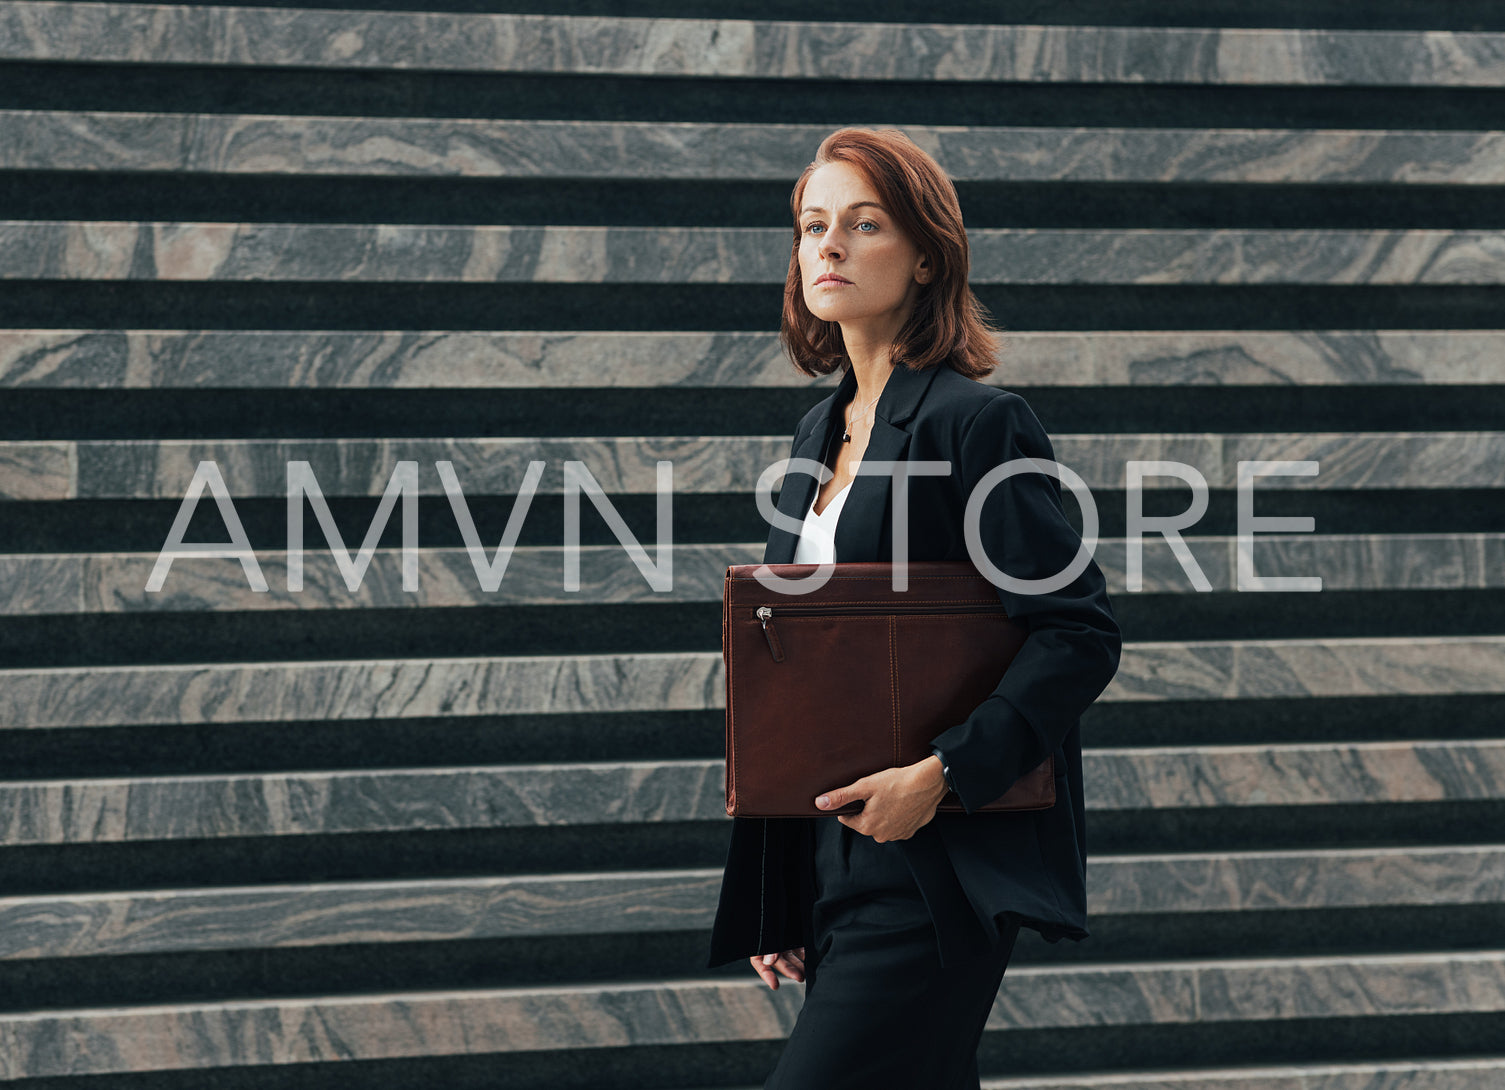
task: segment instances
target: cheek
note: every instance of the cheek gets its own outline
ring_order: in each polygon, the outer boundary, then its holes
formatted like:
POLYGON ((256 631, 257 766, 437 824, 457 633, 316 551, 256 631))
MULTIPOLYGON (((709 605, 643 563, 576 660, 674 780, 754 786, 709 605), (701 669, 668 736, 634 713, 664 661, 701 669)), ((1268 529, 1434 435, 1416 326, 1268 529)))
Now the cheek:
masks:
POLYGON ((901 294, 908 290, 913 279, 911 270, 915 258, 912 250, 902 245, 891 245, 881 259, 885 269, 891 272, 891 285, 901 294))

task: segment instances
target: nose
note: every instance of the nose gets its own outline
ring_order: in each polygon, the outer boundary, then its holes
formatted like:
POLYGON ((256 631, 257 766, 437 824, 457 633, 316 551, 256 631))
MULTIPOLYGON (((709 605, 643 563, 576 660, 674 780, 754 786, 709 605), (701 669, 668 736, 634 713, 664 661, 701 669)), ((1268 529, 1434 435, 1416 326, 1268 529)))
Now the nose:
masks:
POLYGON ((817 253, 823 258, 833 254, 839 256, 841 252, 840 248, 833 240, 832 232, 828 228, 827 231, 821 234, 818 240, 817 253))

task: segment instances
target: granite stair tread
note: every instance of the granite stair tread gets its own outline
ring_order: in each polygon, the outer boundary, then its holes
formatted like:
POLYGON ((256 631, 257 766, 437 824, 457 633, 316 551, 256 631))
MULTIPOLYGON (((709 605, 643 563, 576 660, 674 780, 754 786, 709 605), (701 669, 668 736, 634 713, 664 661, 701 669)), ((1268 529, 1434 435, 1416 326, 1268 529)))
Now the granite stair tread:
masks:
MULTIPOLYGON (((200 888, 0 897, 0 960, 89 958, 174 952, 454 941, 482 939, 709 930, 722 880, 719 868, 670 870, 269 884, 200 888)), ((1505 897, 1505 844, 1486 845, 1094 856, 1087 865, 1090 917, 1253 911, 1297 911, 1429 905, 1491 905, 1505 897)))
MULTIPOLYGON (((287 495, 289 463, 306 461, 322 496, 375 496, 402 484, 398 467, 412 462, 418 495, 445 495, 445 486, 436 463, 447 462, 465 495, 517 494, 530 461, 545 463, 535 489, 544 495, 565 493, 565 462, 579 461, 603 493, 653 496, 666 476, 675 494, 742 492, 777 484, 769 468, 790 455, 787 436, 220 439, 214 440, 124 439, 0 441, 0 499, 27 500, 112 499, 182 499, 201 470, 210 488, 217 482, 235 499, 287 495), (658 468, 672 462, 672 476, 658 468)), ((1317 463, 1315 474, 1261 474, 1255 489, 1497 489, 1505 487, 1505 430, 1254 432, 1058 433, 1050 438, 1055 459, 1073 469, 1091 490, 1124 488, 1128 461, 1177 461, 1191 466, 1211 488, 1237 488, 1240 461, 1307 460, 1317 463)), ((1150 475, 1142 483, 1146 491, 1186 486, 1180 478, 1150 475)))
MULTIPOLYGON (((510 119, 351 117, 0 109, 0 169, 94 170, 345 177, 469 177, 785 181, 804 167, 803 148, 816 146, 829 129, 808 125, 510 119)), ((1039 181, 1428 185, 1497 185, 1505 181, 1500 132, 1462 130, 1273 128, 1269 129, 973 126, 905 126, 912 138, 924 142, 955 181, 1039 181)))
MULTIPOLYGON (((469 829, 652 824, 725 820, 725 763, 719 758, 427 768, 240 773, 207 775, 0 781, 0 845, 30 845, 469 829)), ((1085 808, 1096 812, 1283 806, 1379 805, 1505 799, 1505 739, 1381 742, 1090 748, 1083 751, 1085 808)))
MULTIPOLYGON (((0 615, 104 614, 146 611, 301 610, 721 601, 726 566, 760 563, 764 546, 755 542, 673 544, 674 590, 654 592, 621 546, 581 545, 579 591, 564 591, 564 550, 550 546, 516 546, 497 590, 483 589, 468 549, 419 547, 417 590, 402 589, 402 550, 377 547, 358 591, 351 591, 335 559, 325 551, 304 556, 303 590, 288 590, 286 550, 254 551, 268 587, 258 592, 247 582, 226 581, 224 558, 176 557, 169 578, 171 596, 145 589, 157 561, 153 552, 23 554, 0 555, 0 615)), ((1311 534, 1258 534, 1252 550, 1260 577, 1319 575, 1326 590, 1437 590, 1505 587, 1505 533, 1411 534, 1311 534)), ((1168 543, 1157 534, 1143 540, 1140 593, 1190 594, 1196 589, 1168 543)), ((1181 534, 1181 538, 1214 591, 1236 590, 1237 536, 1181 534)), ((1128 593, 1126 538, 1100 537, 1093 554, 1113 593, 1128 593)))
MULTIPOLYGON (((1505 1078, 1505 1056, 1457 1060, 1430 1058, 1402 1059, 1365 1063, 1314 1063, 1192 1068, 1164 1068, 1152 1070, 1030 1077, 982 1078, 981 1090, 1495 1090, 1505 1078)), ((735 1090, 759 1090, 750 1085, 735 1090)))
MULTIPOLYGON (((830 377, 813 379, 794 370, 773 332, 371 331, 0 329, 0 388, 169 390, 203 388, 301 389, 514 388, 666 388, 670 387, 830 389, 830 377)), ((981 381, 1010 388, 1219 385, 1430 386, 1505 384, 1505 329, 1272 330, 1220 330, 1010 331, 1004 365, 981 381)))
MULTIPOLYGON (((0 670, 0 722, 8 729, 198 723, 283 722, 302 719, 369 720, 576 712, 702 710, 724 708, 725 688, 721 651, 527 656, 290 661, 132 666, 54 667, 0 670)), ((1103 703, 1146 701, 1505 692, 1505 635, 1125 642, 1117 674, 1098 700, 1103 703)))
MULTIPOLYGON (((780 227, 262 223, 182 221, 90 221, 60 220, 0 220, 0 279, 71 281, 501 284, 782 285, 787 277, 790 231, 780 227)), ((970 283, 981 285, 1123 285, 1498 286, 1505 283, 1505 231, 1488 229, 1200 228, 1038 228, 969 229, 970 283)))
MULTIPOLYGON (((768 989, 760 980, 683 980, 516 988, 436 990, 0 1013, 0 1077, 107 1074, 135 1071, 542 1051, 566 1043, 576 1049, 782 1039, 792 1026, 802 1000, 797 988, 768 989)), ((984 1032, 1013 1032, 1080 1027, 1188 1025, 1207 1022, 1279 1025, 1295 1020, 1422 1016, 1505 1011, 1505 950, 1462 952, 1267 958, 1235 958, 1010 968, 988 1017, 984 1032)))
POLYGON ((1505 85, 1504 34, 1484 32, 1102 26, 974 25, 627 18, 432 12, 361 12, 358 21, 342 11, 105 3, 55 3, 32 0, 0 8, 0 58, 124 63, 301 66, 341 69, 695 77, 702 79, 767 78, 871 81, 922 80, 932 83, 991 81, 1136 84, 1299 86, 1495 87, 1505 85))

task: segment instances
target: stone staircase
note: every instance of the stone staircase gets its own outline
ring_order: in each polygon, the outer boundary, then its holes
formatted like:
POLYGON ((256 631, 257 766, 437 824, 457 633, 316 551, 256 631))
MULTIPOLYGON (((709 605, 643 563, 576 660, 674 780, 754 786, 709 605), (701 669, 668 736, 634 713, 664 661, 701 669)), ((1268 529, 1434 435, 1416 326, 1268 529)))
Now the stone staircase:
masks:
MULTIPOLYGON (((956 178, 973 244, 975 291, 1009 333, 995 382, 1024 393, 1097 504, 1102 565, 1126 639, 1120 674, 1084 721, 1091 940, 1049 945, 1024 932, 983 1036, 984 1084, 996 1090, 1494 1090, 1505 1085, 1505 17, 1498 3, 1088 1, 865 5, 670 2, 528 6, 458 0, 431 11, 0 1, 0 914, 0 1079, 30 1087, 750 1090, 771 1067, 800 1007, 798 986, 769 991, 743 966, 703 968, 725 849, 719 601, 725 565, 758 561, 766 533, 752 493, 800 414, 832 385, 796 374, 775 339, 791 184, 824 135, 844 123, 902 127, 956 178), (1182 533, 1205 590, 1161 537, 1146 540, 1141 585, 1129 587, 1125 463, 1181 460, 1208 482, 1208 511, 1182 533), (1315 459, 1317 476, 1259 478, 1256 515, 1311 517, 1313 532, 1258 535, 1259 576, 1321 576, 1321 593, 1237 590, 1238 462, 1315 459), (673 463, 673 590, 652 591, 621 539, 658 553, 657 465, 673 463), (565 461, 583 462, 616 514, 585 505, 578 591, 567 591, 565 461), (287 466, 308 461, 321 498, 305 505, 303 590, 289 590, 287 466), (256 559, 182 556, 147 590, 178 517, 185 542, 222 543, 242 531, 256 559), (494 590, 476 577, 506 534, 517 547, 494 590), (413 501, 382 503, 400 461, 417 463, 413 501), (208 461, 230 499, 183 504, 208 461)), ((1184 512, 1192 492, 1172 477, 1147 478, 1146 514, 1184 512)))

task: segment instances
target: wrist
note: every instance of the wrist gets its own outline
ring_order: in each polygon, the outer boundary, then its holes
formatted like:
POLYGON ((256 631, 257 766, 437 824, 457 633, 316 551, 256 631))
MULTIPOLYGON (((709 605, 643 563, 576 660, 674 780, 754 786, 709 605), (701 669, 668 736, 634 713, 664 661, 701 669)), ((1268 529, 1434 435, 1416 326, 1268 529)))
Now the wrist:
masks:
POLYGON ((921 765, 926 777, 926 781, 937 804, 943 799, 950 789, 943 772, 944 766, 938 755, 933 753, 922 761, 921 765))

